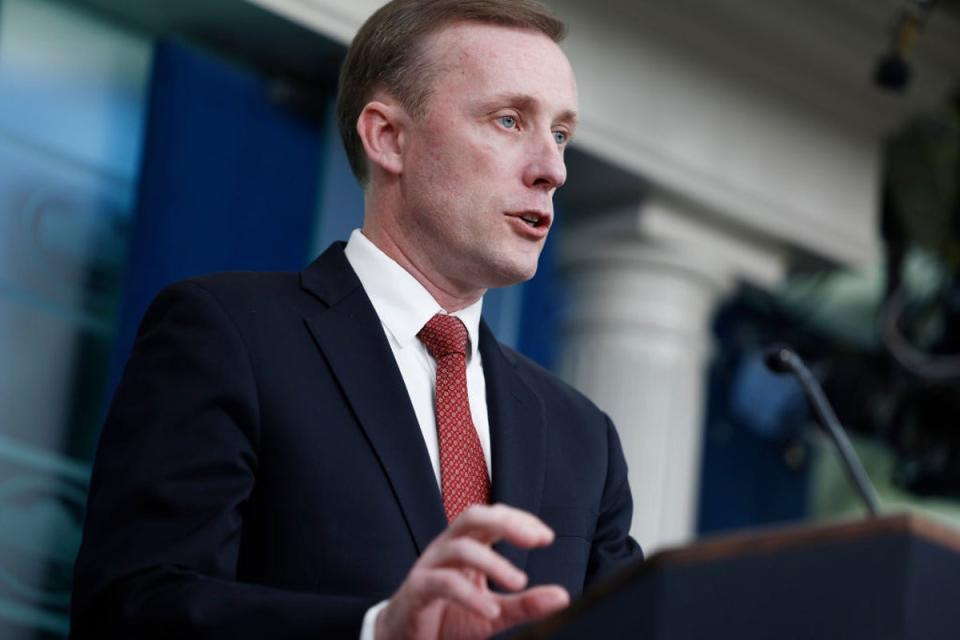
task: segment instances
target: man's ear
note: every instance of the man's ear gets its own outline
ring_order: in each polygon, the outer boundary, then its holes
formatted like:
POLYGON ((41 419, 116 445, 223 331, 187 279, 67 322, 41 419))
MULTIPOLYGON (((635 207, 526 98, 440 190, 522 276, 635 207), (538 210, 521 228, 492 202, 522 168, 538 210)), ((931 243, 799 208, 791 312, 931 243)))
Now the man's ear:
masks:
POLYGON ((374 165, 378 166, 387 173, 398 174, 403 170, 403 155, 404 127, 406 123, 405 112, 397 102, 373 100, 367 103, 358 118, 357 131, 362 141, 367 158, 374 165))

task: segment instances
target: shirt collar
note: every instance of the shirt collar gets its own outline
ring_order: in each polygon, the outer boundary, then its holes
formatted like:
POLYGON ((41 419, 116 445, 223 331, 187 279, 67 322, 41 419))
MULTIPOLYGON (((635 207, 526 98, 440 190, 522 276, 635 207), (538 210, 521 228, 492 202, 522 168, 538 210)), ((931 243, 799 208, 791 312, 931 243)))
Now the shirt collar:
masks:
MULTIPOLYGON (((372 243, 359 229, 355 229, 351 234, 345 249, 347 260, 356 273, 367 295, 386 330, 401 349, 405 348, 416 340, 416 335, 431 317, 438 313, 446 313, 427 290, 407 271, 372 243)), ((470 341, 470 358, 474 357, 478 348, 479 325, 482 309, 482 297, 473 304, 452 314, 460 319, 467 328, 470 341)))

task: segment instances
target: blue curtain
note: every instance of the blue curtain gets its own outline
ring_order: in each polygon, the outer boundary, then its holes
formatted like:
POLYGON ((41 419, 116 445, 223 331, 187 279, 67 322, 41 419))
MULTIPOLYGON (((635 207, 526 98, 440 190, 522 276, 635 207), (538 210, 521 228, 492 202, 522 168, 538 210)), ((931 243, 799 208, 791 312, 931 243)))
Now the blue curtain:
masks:
POLYGON ((299 270, 308 262, 315 215, 323 135, 322 117, 307 117, 275 99, 265 78, 176 43, 160 42, 155 53, 136 215, 129 246, 129 260, 117 339, 111 363, 111 395, 130 350, 140 318, 157 292, 169 283, 193 275, 222 270, 299 270))

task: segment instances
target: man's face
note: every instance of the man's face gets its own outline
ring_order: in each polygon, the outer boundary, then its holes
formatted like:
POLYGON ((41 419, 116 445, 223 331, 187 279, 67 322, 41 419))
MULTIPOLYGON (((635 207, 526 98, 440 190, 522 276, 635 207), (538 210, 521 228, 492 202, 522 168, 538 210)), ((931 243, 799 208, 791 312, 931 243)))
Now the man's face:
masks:
POLYGON ((404 212, 398 222, 419 271, 453 293, 509 285, 532 277, 553 217, 552 195, 566 180, 563 152, 574 128, 577 99, 574 75, 568 60, 556 44, 539 32, 466 22, 443 29, 427 43, 427 54, 441 65, 423 116, 412 121, 405 147, 401 183, 404 212))

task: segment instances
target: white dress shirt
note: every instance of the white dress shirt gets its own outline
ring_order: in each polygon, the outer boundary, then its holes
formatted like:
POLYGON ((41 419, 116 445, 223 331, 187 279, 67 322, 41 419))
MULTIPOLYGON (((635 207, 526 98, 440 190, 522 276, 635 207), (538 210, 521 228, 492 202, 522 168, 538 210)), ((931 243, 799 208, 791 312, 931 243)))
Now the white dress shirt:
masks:
MULTIPOLYGON (((440 487, 439 443, 436 428, 435 406, 436 364, 416 335, 433 315, 445 312, 427 290, 407 271, 379 249, 357 229, 352 232, 345 250, 346 258, 357 275, 380 320, 410 398, 437 481, 440 487)), ((489 426, 484 377, 478 345, 482 298, 473 304, 452 314, 465 324, 469 337, 466 371, 470 411, 480 442, 489 474, 492 480, 489 426)), ((376 615, 388 602, 384 601, 368 610, 364 618, 360 640, 373 640, 376 615)))

